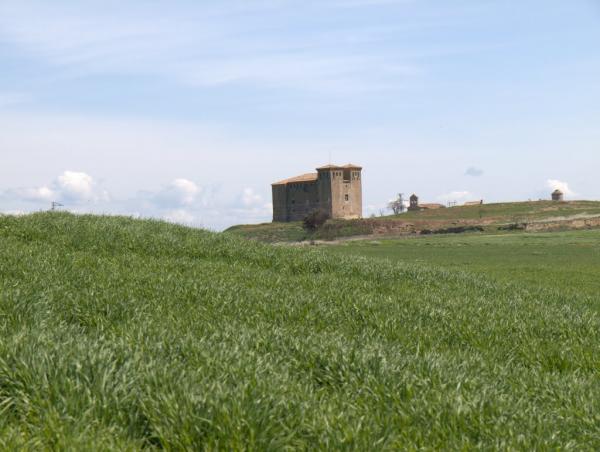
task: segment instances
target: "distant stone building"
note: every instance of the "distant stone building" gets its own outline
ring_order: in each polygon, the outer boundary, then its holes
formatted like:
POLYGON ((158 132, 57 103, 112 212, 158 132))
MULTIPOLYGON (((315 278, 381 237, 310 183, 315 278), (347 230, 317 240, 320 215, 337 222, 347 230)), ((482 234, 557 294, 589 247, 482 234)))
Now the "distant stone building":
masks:
POLYGON ((409 205, 408 211, 415 211, 430 210, 444 208, 446 207, 443 204, 433 203, 420 204, 418 196, 414 194, 410 196, 409 205))
POLYGON ((411 211, 416 211, 420 210, 419 205, 419 199, 417 195, 416 194, 412 194, 410 197, 409 202, 409 206, 408 210, 411 211))
POLYGON ((478 201, 472 201, 466 202, 465 201, 464 206, 472 206, 483 205, 484 203, 483 199, 478 201))
POLYGON ((556 189, 552 194, 552 200, 555 201, 564 201, 564 193, 558 189, 556 189))
POLYGON ((298 221, 303 219, 310 213, 316 210, 321 210, 327 213, 330 218, 339 219, 362 218, 362 168, 355 165, 349 164, 344 166, 329 165, 317 168, 317 173, 310 173, 277 182, 272 184, 273 214, 273 222, 281 222, 298 221))

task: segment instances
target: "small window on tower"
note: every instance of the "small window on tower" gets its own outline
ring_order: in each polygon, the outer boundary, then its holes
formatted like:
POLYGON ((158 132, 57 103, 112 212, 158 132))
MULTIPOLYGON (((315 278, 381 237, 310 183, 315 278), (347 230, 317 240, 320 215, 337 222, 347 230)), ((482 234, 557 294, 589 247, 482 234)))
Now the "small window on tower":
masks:
POLYGON ((349 196, 347 193, 345 196, 345 201, 349 201, 349 196))

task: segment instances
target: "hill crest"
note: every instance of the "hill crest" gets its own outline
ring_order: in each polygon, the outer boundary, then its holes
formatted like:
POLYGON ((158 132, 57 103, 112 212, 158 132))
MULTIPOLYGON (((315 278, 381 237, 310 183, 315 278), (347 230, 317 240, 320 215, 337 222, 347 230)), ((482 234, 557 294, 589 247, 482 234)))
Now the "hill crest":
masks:
POLYGON ((229 228, 226 232, 266 242, 294 242, 319 239, 330 240, 358 237, 367 237, 406 236, 435 233, 448 233, 482 231, 504 231, 515 230, 544 231, 595 228, 600 227, 600 201, 574 201, 564 202, 542 201, 500 203, 453 207, 449 208, 405 213, 397 215, 350 220, 329 220, 320 230, 313 234, 303 231, 301 222, 285 223, 268 223, 256 225, 240 225, 229 228))

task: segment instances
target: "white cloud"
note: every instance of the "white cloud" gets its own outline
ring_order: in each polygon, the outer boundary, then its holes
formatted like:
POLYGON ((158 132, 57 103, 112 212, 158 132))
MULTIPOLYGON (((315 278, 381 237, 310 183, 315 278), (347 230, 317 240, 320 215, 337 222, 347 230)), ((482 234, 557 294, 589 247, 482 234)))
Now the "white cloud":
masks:
POLYGON ((563 181, 553 179, 549 179, 546 183, 547 187, 554 191, 558 189, 558 190, 562 191, 564 195, 569 196, 575 196, 578 194, 571 189, 570 188, 568 183, 563 181))
POLYGON ((331 94, 350 91, 359 91, 363 92, 376 90, 396 85, 398 77, 417 75, 420 71, 416 67, 406 64, 392 64, 389 60, 367 55, 339 56, 332 54, 326 55, 307 53, 283 53, 274 52, 262 55, 240 56, 229 59, 211 59, 172 64, 171 68, 177 68, 177 78, 192 85, 211 86, 237 82, 244 82, 266 84, 273 86, 289 86, 317 91, 326 91, 331 94), (385 82, 386 75, 392 77, 392 81, 385 82), (373 67, 380 68, 374 75, 373 67))
POLYGON ((9 189, 2 193, 2 198, 16 200, 40 204, 55 201, 71 205, 79 205, 89 203, 95 203, 108 201, 110 197, 107 191, 100 188, 91 176, 84 172, 68 171, 63 171, 51 184, 38 187, 30 187, 9 189))
POLYGON ((89 175, 83 172, 66 171, 57 178, 55 186, 61 200, 78 202, 87 201, 92 201, 92 202, 107 198, 106 193, 97 191, 94 179, 89 175))
POLYGON ((233 195, 220 193, 218 187, 210 185, 202 186, 195 182, 184 178, 177 178, 162 188, 154 191, 139 191, 124 193, 120 199, 101 195, 106 192, 100 190, 92 177, 84 173, 66 171, 60 175, 50 187, 6 190, 0 198, 3 202, 20 206, 24 201, 33 202, 34 206, 23 211, 31 211, 37 208, 50 208, 50 201, 61 201, 64 205, 61 210, 79 213, 117 214, 145 218, 158 218, 175 223, 199 227, 209 226, 218 230, 234 224, 271 221, 272 205, 253 189, 248 187, 233 195), (89 199, 107 202, 85 202, 89 199))
POLYGON ((163 215, 164 219, 170 222, 175 223, 186 225, 191 225, 195 223, 195 218, 193 214, 188 211, 184 209, 176 209, 174 210, 170 210, 163 215))
POLYGON ((187 179, 179 178, 174 180, 166 187, 155 195, 153 201, 158 205, 163 207, 184 206, 190 206, 194 204, 202 192, 202 188, 200 187, 194 182, 187 179))
MULTIPOLYGON (((368 52, 348 54, 345 49, 323 46, 323 41, 344 43, 349 40, 372 39, 362 30, 361 34, 351 30, 329 30, 300 38, 275 31, 256 33, 256 18, 270 11, 276 14, 281 7, 291 7, 291 2, 272 1, 252 2, 224 1, 181 12, 182 8, 163 8, 160 4, 140 6, 109 2, 100 9, 90 4, 85 9, 76 4, 48 4, 36 1, 35 8, 17 1, 0 2, 0 39, 18 46, 31 55, 51 63, 62 76, 74 77, 86 74, 158 74, 187 84, 207 86, 238 82, 293 86, 301 89, 325 91, 342 91, 371 90, 397 83, 399 76, 409 76, 420 72, 413 64, 381 53, 368 52), (219 42, 219 52, 215 54, 214 42, 219 42), (248 13, 243 21, 241 13, 248 13)), ((372 4, 397 3, 392 0, 344 0, 324 7, 333 8, 372 4)), ((321 1, 307 7, 323 8, 321 1)))
POLYGON ((14 190, 14 193, 23 200, 35 202, 38 201, 44 201, 49 202, 56 198, 55 192, 51 189, 45 186, 37 188, 30 188, 18 189, 14 190))
POLYGON ((251 188, 245 188, 241 195, 241 200, 242 204, 246 207, 255 207, 258 205, 264 204, 263 197, 255 193, 255 191, 251 188))
POLYGON ((272 210, 272 204, 250 187, 243 188, 237 195, 229 196, 220 193, 216 187, 202 186, 190 180, 180 178, 175 180, 167 186, 157 192, 147 191, 139 192, 138 195, 121 203, 122 211, 127 214, 134 209, 144 217, 161 218, 174 223, 203 227, 207 225, 218 230, 233 224, 265 222, 271 220, 272 210))

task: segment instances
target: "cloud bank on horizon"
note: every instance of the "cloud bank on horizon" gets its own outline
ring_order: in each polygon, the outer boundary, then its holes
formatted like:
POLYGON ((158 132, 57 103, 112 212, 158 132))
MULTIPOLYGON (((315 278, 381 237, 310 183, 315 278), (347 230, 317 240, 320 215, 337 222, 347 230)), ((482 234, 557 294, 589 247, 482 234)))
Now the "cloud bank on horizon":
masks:
POLYGON ((324 163, 360 163, 364 168, 365 213, 378 213, 396 193, 418 193, 424 202, 504 201, 548 198, 550 189, 559 188, 569 197, 600 198, 600 185, 596 183, 600 140, 600 51, 600 12, 593 0, 535 0, 517 6, 500 1, 461 0, 447 4, 408 0, 260 0, 254 1, 228 0, 207 4, 178 0, 166 3, 154 2, 6 0, 0 3, 0 211, 16 213, 45 209, 55 200, 73 211, 142 216, 219 229, 238 223, 270 221, 270 182, 310 171, 324 163))

